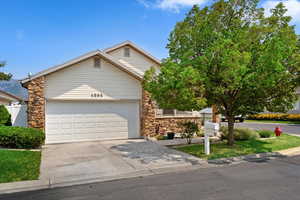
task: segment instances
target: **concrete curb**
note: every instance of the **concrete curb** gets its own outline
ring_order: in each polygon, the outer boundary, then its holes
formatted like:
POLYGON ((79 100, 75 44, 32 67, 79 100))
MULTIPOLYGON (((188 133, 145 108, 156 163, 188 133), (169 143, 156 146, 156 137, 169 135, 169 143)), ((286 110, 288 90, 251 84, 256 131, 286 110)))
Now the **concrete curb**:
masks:
POLYGON ((38 190, 55 188, 87 184, 100 182, 104 182, 120 180, 131 178, 146 177, 146 176, 162 174, 176 172, 185 171, 202 168, 206 168, 209 166, 202 166, 200 163, 195 165, 186 165, 163 168, 152 169, 146 170, 142 170, 130 173, 117 175, 118 176, 109 176, 103 177, 105 176, 99 177, 101 176, 93 175, 87 176, 83 178, 75 178, 71 181, 70 179, 66 181, 57 179, 58 180, 44 180, 24 181, 0 184, 0 194, 7 194, 11 193, 31 191, 38 190))
POLYGON ((292 136, 300 137, 300 135, 299 134, 289 133, 284 133, 292 136))

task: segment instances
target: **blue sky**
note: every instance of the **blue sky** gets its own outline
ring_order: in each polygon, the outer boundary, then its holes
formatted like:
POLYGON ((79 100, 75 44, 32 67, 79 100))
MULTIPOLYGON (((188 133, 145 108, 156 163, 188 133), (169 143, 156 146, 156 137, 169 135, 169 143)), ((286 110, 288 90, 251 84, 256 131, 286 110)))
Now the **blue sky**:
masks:
MULTIPOLYGON (((24 78, 30 72, 35 73, 54 65, 59 64, 92 50, 105 48, 126 40, 131 40, 158 58, 162 58, 167 56, 166 44, 169 33, 177 22, 183 19, 185 14, 192 5, 196 3, 202 6, 213 2, 208 0, 112 0, 108 1, 102 0, 51 0, 46 1, 36 0, 15 0, 1 2, 0 22, 1 30, 0 45, 1 43, 0 60, 5 60, 7 64, 4 71, 12 73, 16 79, 24 78)), ((297 25, 297 32, 300 33, 300 0, 289 0, 285 2, 289 9, 289 13, 296 19, 292 22, 297 25)), ((271 7, 277 3, 277 0, 265 0, 261 5, 267 8, 271 7)))

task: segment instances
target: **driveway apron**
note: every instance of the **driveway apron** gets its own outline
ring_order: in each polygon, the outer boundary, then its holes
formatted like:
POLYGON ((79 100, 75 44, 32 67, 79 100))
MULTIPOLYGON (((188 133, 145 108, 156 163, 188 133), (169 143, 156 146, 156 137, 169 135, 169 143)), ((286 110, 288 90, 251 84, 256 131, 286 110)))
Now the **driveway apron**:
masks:
POLYGON ((96 178, 99 177, 117 177, 122 175, 144 171, 152 172, 152 170, 173 167, 183 167, 205 163, 200 159, 184 153, 173 150, 150 141, 142 140, 112 140, 110 141, 85 142, 77 143, 55 144, 47 145, 43 148, 42 155, 41 173, 40 178, 42 180, 49 180, 49 182, 57 183, 62 182, 96 178))

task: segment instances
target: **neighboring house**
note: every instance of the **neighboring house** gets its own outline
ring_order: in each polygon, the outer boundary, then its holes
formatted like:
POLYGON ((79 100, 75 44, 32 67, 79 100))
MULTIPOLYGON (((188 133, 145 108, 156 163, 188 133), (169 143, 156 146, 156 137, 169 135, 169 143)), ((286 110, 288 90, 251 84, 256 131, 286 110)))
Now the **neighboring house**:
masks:
POLYGON ((26 127, 27 125, 27 116, 26 105, 24 105, 26 101, 27 100, 22 98, 24 97, 20 97, 7 92, 7 91, 0 90, 0 105, 5 105, 6 109, 7 109, 11 116, 11 120, 12 126, 21 126, 26 127))
POLYGON ((161 63, 159 60, 129 41, 127 41, 102 51, 98 50, 90 52, 60 65, 52 67, 23 80, 21 84, 28 89, 28 127, 44 129, 46 134, 46 143, 52 143, 109 139, 134 138, 139 138, 143 136, 147 136, 170 131, 177 132, 179 128, 177 123, 186 120, 193 120, 200 122, 200 114, 197 112, 185 112, 173 110, 164 110, 158 109, 150 98, 148 93, 142 89, 142 83, 144 72, 152 66, 159 69, 161 63))
POLYGON ((298 89, 297 87, 296 93, 298 96, 298 100, 295 104, 293 109, 290 111, 288 112, 291 113, 295 113, 300 114, 300 86, 298 89))
POLYGON ((22 103, 24 102, 25 104, 27 101, 28 96, 27 93, 27 89, 23 88, 19 80, 17 80, 13 79, 8 81, 2 80, 0 82, 0 91, 3 91, 12 95, 18 99, 17 101, 18 102, 20 101, 19 99, 21 99, 21 104, 22 103))
POLYGON ((22 102, 22 99, 21 98, 7 92, 0 89, 0 105, 4 105, 8 106, 9 105, 18 104, 22 102))

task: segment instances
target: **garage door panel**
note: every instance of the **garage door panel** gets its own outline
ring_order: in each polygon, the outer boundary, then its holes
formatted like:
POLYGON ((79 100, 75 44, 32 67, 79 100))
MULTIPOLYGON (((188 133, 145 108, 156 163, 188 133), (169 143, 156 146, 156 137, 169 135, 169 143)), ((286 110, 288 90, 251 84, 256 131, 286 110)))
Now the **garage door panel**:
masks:
POLYGON ((46 143, 82 141, 103 139, 126 138, 135 138, 139 137, 139 106, 138 102, 83 102, 61 101, 47 101, 46 108, 46 143))

